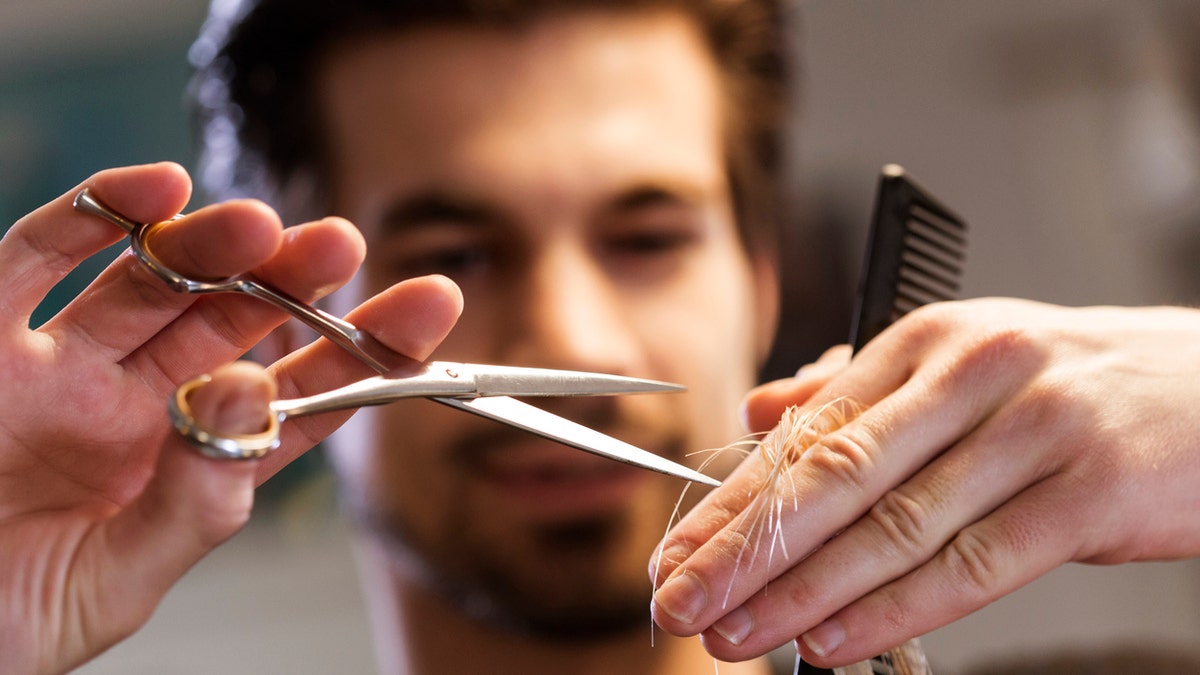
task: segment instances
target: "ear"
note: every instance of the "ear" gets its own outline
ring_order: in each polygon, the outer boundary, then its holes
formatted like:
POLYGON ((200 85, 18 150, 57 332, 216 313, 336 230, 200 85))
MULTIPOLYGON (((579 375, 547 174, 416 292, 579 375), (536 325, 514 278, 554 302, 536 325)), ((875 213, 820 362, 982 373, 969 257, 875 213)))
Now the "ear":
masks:
POLYGON ((755 319, 757 334, 756 354, 758 366, 762 366, 768 357, 772 348, 778 326, 780 307, 780 293, 779 270, 774 259, 767 255, 757 255, 752 258, 753 281, 755 288, 755 319))

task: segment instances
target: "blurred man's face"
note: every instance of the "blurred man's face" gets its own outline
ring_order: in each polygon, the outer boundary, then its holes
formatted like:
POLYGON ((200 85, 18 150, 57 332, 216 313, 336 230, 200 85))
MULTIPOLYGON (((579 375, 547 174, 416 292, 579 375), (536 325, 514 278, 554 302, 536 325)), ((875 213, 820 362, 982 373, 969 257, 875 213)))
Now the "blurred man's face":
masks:
MULTIPOLYGON (((716 71, 698 34, 685 19, 671 14, 619 16, 582 13, 541 22, 515 33, 448 27, 373 38, 338 49, 321 73, 322 103, 332 140, 336 212, 362 227, 370 245, 363 292, 374 293, 406 277, 438 272, 454 279, 464 291, 466 312, 434 358, 606 372, 683 383, 688 393, 534 402, 644 448, 696 465, 708 456, 689 454, 724 445, 741 434, 735 408, 752 379, 774 315, 772 275, 753 267, 738 239, 724 165, 716 71)), ((588 633, 648 625, 646 561, 667 525, 684 483, 564 447, 434 403, 415 401, 364 412, 334 448, 344 496, 372 528, 419 554, 438 582, 479 607, 544 629, 588 633)))

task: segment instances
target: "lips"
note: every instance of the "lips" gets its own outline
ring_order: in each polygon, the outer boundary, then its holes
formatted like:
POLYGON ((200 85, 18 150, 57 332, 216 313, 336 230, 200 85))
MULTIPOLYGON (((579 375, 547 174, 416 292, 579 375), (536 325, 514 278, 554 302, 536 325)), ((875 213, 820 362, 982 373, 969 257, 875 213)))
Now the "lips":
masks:
POLYGON ((483 490, 494 493, 505 505, 543 517, 582 516, 618 508, 627 504, 636 488, 646 480, 648 473, 631 466, 541 439, 524 439, 519 443, 507 443, 474 452, 467 466, 468 473, 483 490))

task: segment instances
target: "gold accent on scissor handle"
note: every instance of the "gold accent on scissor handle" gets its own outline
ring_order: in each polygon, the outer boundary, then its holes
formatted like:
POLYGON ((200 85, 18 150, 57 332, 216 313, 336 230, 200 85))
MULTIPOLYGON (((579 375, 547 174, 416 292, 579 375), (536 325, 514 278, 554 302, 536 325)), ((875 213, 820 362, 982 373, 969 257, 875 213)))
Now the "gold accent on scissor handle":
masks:
POLYGON ((216 459, 258 459, 280 446, 280 420, 278 414, 267 415, 267 426, 263 431, 252 434, 225 433, 214 430, 196 420, 191 409, 188 397, 191 392, 212 381, 210 376, 203 375, 181 384, 168 401, 169 416, 176 431, 203 455, 216 459))

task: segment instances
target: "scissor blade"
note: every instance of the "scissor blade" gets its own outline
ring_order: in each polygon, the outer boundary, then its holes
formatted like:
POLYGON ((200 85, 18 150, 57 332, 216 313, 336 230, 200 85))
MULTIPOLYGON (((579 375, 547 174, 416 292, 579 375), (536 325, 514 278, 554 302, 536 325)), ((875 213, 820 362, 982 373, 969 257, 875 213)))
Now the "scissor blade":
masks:
POLYGON ((602 433, 504 395, 469 399, 444 398, 440 397, 433 399, 460 409, 510 425, 581 450, 668 475, 712 486, 719 486, 721 482, 697 471, 602 433))
POLYGON ((469 364, 437 363, 429 363, 431 371, 440 364, 450 369, 457 367, 468 371, 474 382, 477 394, 484 397, 503 396, 590 396, 682 391, 684 387, 676 384, 652 380, 591 372, 520 367, 469 364))

